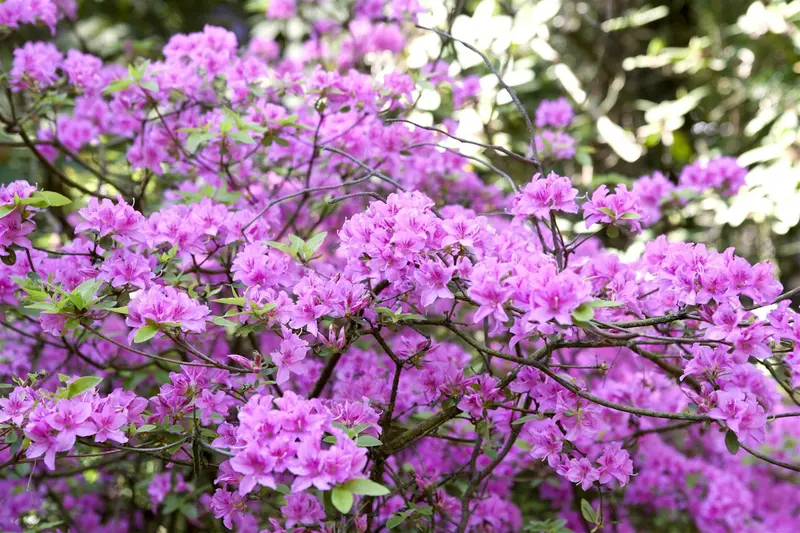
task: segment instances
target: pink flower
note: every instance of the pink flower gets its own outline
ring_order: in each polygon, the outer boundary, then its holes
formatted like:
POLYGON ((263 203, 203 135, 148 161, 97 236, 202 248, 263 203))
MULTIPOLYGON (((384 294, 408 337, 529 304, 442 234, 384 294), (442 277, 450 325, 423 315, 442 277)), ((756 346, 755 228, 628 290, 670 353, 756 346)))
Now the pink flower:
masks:
POLYGON ((182 331, 199 333, 205 331, 206 326, 205 318, 210 312, 207 307, 196 302, 185 293, 170 286, 155 286, 141 292, 131 300, 128 306, 129 312, 125 324, 136 329, 130 333, 130 340, 134 337, 136 330, 151 323, 164 325, 172 327, 180 327, 182 331))
POLYGON ((215 491, 210 504, 211 510, 216 518, 222 518, 226 528, 233 529, 233 520, 244 516, 245 503, 241 495, 236 493, 225 490, 220 488, 215 491))
POLYGON ((90 231, 97 232, 100 237, 112 235, 123 244, 127 244, 134 240, 139 240, 143 238, 142 230, 144 223, 144 217, 136 211, 121 198, 118 199, 116 204, 106 198, 100 201, 95 197, 90 197, 87 207, 81 209, 77 212, 85 220, 75 226, 75 233, 90 231))
POLYGON ((579 459, 573 459, 569 461, 569 466, 566 473, 566 478, 572 482, 581 485, 582 490, 587 491, 592 488, 594 482, 599 480, 600 475, 598 471, 587 458, 581 458, 579 459))
POLYGON ((17 386, 7 398, 0 398, 0 424, 11 420, 16 426, 21 426, 26 415, 32 408, 35 402, 32 392, 29 389, 17 386))
POLYGON ((561 97, 553 100, 542 100, 535 112, 535 124, 537 128, 543 128, 547 126, 551 126, 557 128, 563 128, 567 126, 572 122, 574 114, 572 107, 566 98, 561 97))
POLYGON ((286 518, 286 527, 289 528, 297 524, 301 524, 309 526, 317 525, 325 519, 325 513, 323 508, 318 499, 312 495, 307 493, 294 493, 286 496, 287 503, 279 509, 286 518))
POLYGON ((450 281, 455 270, 455 266, 447 266, 438 260, 424 260, 414 274, 420 296, 420 302, 423 307, 427 307, 432 304, 438 299, 447 299, 452 300, 454 297, 447 285, 450 281))
POLYGON ((100 272, 97 277, 107 282, 116 288, 125 287, 126 285, 145 289, 152 283, 154 276, 149 261, 141 254, 130 252, 124 248, 113 252, 104 260, 100 267, 100 272))
POLYGON ((539 173, 534 175, 532 181, 527 185, 514 197, 511 209, 512 213, 519 216, 533 216, 548 219, 551 211, 558 211, 570 213, 577 213, 578 207, 575 201, 578 191, 573 187, 569 178, 559 176, 552 171, 546 178, 541 178, 539 173))
POLYGON ((127 438, 120 428, 127 423, 127 417, 110 405, 105 407, 99 412, 92 413, 91 420, 95 427, 95 441, 100 443, 105 442, 109 439, 121 444, 127 442, 127 438))
POLYGON ((585 222, 588 227, 596 223, 612 225, 627 225, 634 233, 642 230, 641 221, 644 212, 639 204, 638 196, 627 190, 626 184, 618 184, 613 194, 608 194, 608 188, 604 185, 599 186, 592 195, 591 200, 584 204, 583 209, 585 222))
POLYGON ((276 380, 278 384, 282 384, 288 380, 291 373, 300 374, 304 372, 305 368, 304 360, 308 350, 308 343, 295 334, 291 333, 288 329, 283 329, 284 339, 281 341, 279 349, 271 353, 272 360, 278 369, 276 380))
POLYGON ((597 460, 598 465, 599 483, 606 485, 612 484, 615 480, 619 482, 620 486, 626 485, 633 474, 633 464, 627 451, 623 449, 618 445, 609 445, 604 447, 603 452, 597 460))
POLYGON ((20 48, 14 49, 12 67, 10 72, 11 86, 15 93, 24 90, 37 91, 55 84, 59 78, 57 71, 63 57, 54 44, 41 42, 27 42, 20 48))

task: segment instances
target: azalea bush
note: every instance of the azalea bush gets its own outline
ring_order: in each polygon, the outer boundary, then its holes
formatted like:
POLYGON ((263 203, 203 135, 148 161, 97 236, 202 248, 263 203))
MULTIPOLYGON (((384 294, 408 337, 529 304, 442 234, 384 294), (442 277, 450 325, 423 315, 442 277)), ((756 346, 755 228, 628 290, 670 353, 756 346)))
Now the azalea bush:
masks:
MULTIPOLYGON (((286 30, 276 38, 254 36, 246 45, 221 26, 171 37, 156 58, 116 62, 46 40, 20 40, 1 75, 3 145, 29 160, 28 172, 0 188, 0 334, 3 386, 0 408, 0 527, 1 531, 285 532, 382 531, 487 532, 650 531, 757 532, 797 531, 800 352, 800 317, 790 306, 796 290, 782 286, 769 262, 751 263, 732 250, 668 238, 658 229, 688 210, 703 212, 709 200, 733 202, 749 174, 732 154, 692 161, 671 178, 656 169, 629 184, 595 185, 580 178, 578 159, 590 157, 568 97, 541 98, 534 108, 523 104, 490 55, 439 26, 426 26, 429 15, 415 0, 338 2, 335 10, 304 1, 272 0, 259 14, 286 30), (454 114, 477 105, 482 93, 480 76, 451 69, 456 54, 466 53, 498 84, 504 117, 520 127, 506 145, 459 136, 454 114), (421 36, 433 37, 439 48, 420 68, 409 64, 409 42, 421 36), (443 101, 437 113, 417 113, 426 90, 443 101), (505 171, 498 160, 526 170, 523 181, 505 171)), ((8 0, 0 5, 0 22, 11 37, 31 26, 47 33, 76 15, 72 0, 8 0)))

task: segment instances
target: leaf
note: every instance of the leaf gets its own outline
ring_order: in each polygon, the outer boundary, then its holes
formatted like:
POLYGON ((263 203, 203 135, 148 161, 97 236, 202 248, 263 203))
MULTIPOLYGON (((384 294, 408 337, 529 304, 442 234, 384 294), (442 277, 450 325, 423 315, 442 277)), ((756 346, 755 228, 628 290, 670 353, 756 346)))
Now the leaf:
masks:
POLYGON ((288 245, 279 242, 273 241, 267 241, 266 244, 283 252, 289 255, 294 255, 294 254, 288 245))
POLYGON ((90 279, 83 282, 70 293, 70 300, 80 309, 86 308, 91 301, 97 291, 102 284, 102 280, 90 279))
POLYGON ((222 317, 214 317, 212 322, 216 325, 223 327, 236 327, 240 324, 237 323, 222 317))
POLYGON ((104 90, 104 94, 108 95, 116 93, 122 91, 126 89, 132 84, 133 80, 129 78, 124 78, 115 80, 109 83, 104 90))
POLYGON ((373 447, 382 445, 381 441, 374 437, 366 435, 358 437, 356 442, 359 447, 373 447))
POLYGON ((190 503, 184 503, 180 508, 180 512, 188 518, 193 519, 198 519, 198 512, 196 507, 190 503))
POLYGON ((611 209, 606 207, 599 207, 598 210, 610 217, 613 221, 616 217, 616 213, 611 209))
POLYGON ((145 342, 153 338, 159 331, 158 326, 152 325, 147 325, 140 328, 136 333, 133 340, 134 343, 140 343, 145 342))
POLYGON ((193 133, 188 136, 186 143, 186 147, 187 151, 192 152, 196 151, 200 144, 215 138, 219 135, 214 132, 203 132, 201 133, 193 133))
POLYGON ((156 429, 157 426, 150 424, 146 424, 141 426, 135 430, 135 434, 138 434, 152 431, 152 430, 156 429))
POLYGON ((159 88, 156 82, 151 80, 146 80, 148 81, 143 81, 139 83, 139 86, 149 91, 154 92, 158 92, 159 88))
POLYGON ((304 255, 309 258, 318 250, 323 243, 327 235, 327 232, 322 232, 316 234, 307 241, 305 243, 303 250, 304 255))
POLYGON ((221 298, 212 300, 213 302, 225 304, 229 305, 244 306, 245 304, 245 297, 231 297, 229 298, 221 298))
POLYGON ((624 302, 614 301, 608 300, 598 299, 594 300, 584 303, 594 309, 599 308, 607 308, 620 307, 624 305, 624 302))
POLYGON ((0 206, 0 219, 3 218, 15 210, 16 206, 11 204, 6 204, 8 205, 4 205, 0 206))
POLYGON ((733 455, 735 455, 738 453, 740 446, 739 442, 738 437, 732 430, 728 429, 725 436, 725 442, 727 450, 733 455))
POLYGON ((360 478, 356 479, 352 479, 342 486, 354 494, 370 496, 384 496, 390 494, 390 490, 378 483, 366 478, 360 478))
POLYGON ((583 303, 576 309, 571 313, 574 322, 589 322, 594 316, 594 310, 591 306, 586 303, 583 303))
POLYGON ((124 306, 120 307, 116 307, 104 309, 107 311, 122 314, 128 314, 129 310, 128 311, 128 306, 124 306))
POLYGON ((391 517, 387 520, 386 525, 387 529, 392 529, 403 523, 407 517, 404 515, 397 515, 391 517))
POLYGON ((341 486, 333 488, 331 495, 331 502, 336 509, 343 514, 347 514, 351 509, 354 502, 353 493, 341 486))
POLYGON ((85 376, 77 379, 70 384, 67 389, 67 398, 72 398, 81 394, 99 385, 103 380, 103 378, 92 376, 85 376))
POLYGON ((634 212, 626 212, 620 216, 620 219, 629 220, 637 220, 642 218, 643 217, 639 214, 634 212))
POLYGON ((58 207, 70 204, 72 201, 71 199, 65 196, 55 192, 49 191, 37 191, 36 194, 40 195, 46 199, 49 206, 58 207))
POLYGON ((228 137, 240 143, 247 144, 255 144, 255 141, 247 132, 241 131, 228 132, 228 137))
POLYGON ((291 488, 284 484, 277 484, 276 487, 276 491, 286 495, 291 494, 291 488))
POLYGON ((529 421, 539 419, 539 415, 526 415, 512 422, 512 425, 516 425, 523 424, 529 421))
POLYGON ((593 524, 597 523, 597 516, 595 511, 592 505, 586 500, 582 498, 580 506, 581 508, 581 513, 584 519, 588 522, 593 524))

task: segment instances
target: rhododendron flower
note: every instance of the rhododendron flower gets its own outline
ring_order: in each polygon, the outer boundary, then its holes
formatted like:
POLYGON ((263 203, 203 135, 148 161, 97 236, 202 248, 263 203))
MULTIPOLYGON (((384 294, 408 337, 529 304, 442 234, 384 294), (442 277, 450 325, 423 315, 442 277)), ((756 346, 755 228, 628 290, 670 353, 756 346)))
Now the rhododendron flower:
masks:
POLYGON ((567 126, 572 122, 574 115, 572 107, 569 102, 564 96, 553 100, 542 100, 538 106, 535 113, 535 124, 537 128, 543 128, 547 126, 551 126, 555 128, 563 128, 567 126))
POLYGON ((573 187, 569 178, 559 176, 552 172, 545 178, 541 178, 539 173, 535 174, 531 182, 523 188, 523 190, 514 197, 513 203, 510 211, 516 215, 533 216, 548 219, 551 211, 559 211, 569 213, 578 213, 578 207, 575 201, 578 191, 573 187))
POLYGON ((281 507, 281 511, 287 519, 286 523, 286 527, 291 527, 297 524, 300 524, 312 526, 317 524, 325 519, 325 513, 323 508, 318 499, 311 494, 303 493, 286 495, 287 504, 281 507))
POLYGON ((30 390, 22 387, 16 387, 7 398, 0 398, 0 424, 9 421, 18 426, 21 426, 26 415, 33 408, 35 401, 30 390))
POLYGON ((644 215, 637 196, 628 190, 624 184, 619 184, 615 189, 615 193, 609 194, 606 186, 602 185, 595 190, 590 201, 583 205, 584 217, 587 227, 596 223, 614 225, 625 225, 635 232, 639 232, 642 228, 640 220, 644 215))
POLYGON ((210 312, 208 308, 191 299, 187 294, 169 286, 165 287, 155 286, 141 292, 131 300, 128 306, 129 312, 125 322, 129 326, 136 329, 130 333, 131 340, 138 329, 153 323, 173 327, 179 327, 182 331, 199 333, 205 331, 206 325, 205 318, 210 312))
POLYGON ((308 349, 308 343, 288 330, 284 329, 284 339, 281 341, 279 349, 271 353, 273 363, 277 366, 278 370, 276 377, 278 384, 281 384, 288 380, 291 373, 300 374, 305 369, 303 361, 305 359, 308 349))

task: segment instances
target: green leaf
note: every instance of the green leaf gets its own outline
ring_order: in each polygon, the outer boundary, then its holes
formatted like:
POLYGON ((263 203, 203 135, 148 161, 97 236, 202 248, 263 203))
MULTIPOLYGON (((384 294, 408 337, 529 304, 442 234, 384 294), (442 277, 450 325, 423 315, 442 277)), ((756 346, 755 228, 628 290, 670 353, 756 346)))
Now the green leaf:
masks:
POLYGON ((87 307, 102 284, 102 280, 90 279, 83 282, 70 293, 69 298, 79 309, 83 309, 87 307))
POLYGON ((598 210, 607 215, 613 220, 616 219, 616 214, 612 209, 605 207, 599 207, 598 210))
POLYGON ((49 206, 58 207, 70 204, 72 201, 71 199, 65 196, 55 192, 49 191, 37 191, 36 195, 40 195, 47 200, 49 206))
POLYGON ((397 515, 389 518, 386 523, 386 527, 391 530, 401 524, 405 521, 406 517, 405 515, 397 515))
POLYGON ((728 450, 732 455, 736 455, 738 453, 740 446, 739 441, 737 435, 733 431, 729 429, 725 435, 725 443, 728 450))
POLYGON ((85 376, 77 379, 70 384, 67 389, 67 398, 72 398, 81 394, 99 385, 103 380, 102 378, 91 376, 85 376))
POLYGON ((370 496, 384 496, 390 493, 389 489, 378 483, 366 478, 360 478, 356 479, 352 479, 341 486, 354 494, 370 496))
POLYGON ((109 83, 104 90, 104 94, 108 95, 122 91, 128 88, 132 84, 133 80, 129 78, 124 78, 115 80, 109 83))
POLYGON ((159 88, 156 82, 151 80, 146 80, 148 81, 143 81, 139 83, 139 86, 149 91, 154 92, 158 92, 159 88))
POLYGON ((286 495, 291 494, 291 488, 284 484, 277 484, 276 487, 276 491, 286 495))
POLYGON ((343 514, 347 514, 352 508, 354 502, 353 493, 341 486, 333 488, 331 495, 331 502, 336 509, 343 514))
POLYGON ((141 426, 135 430, 135 434, 145 433, 154 430, 157 426, 150 424, 146 424, 141 426))
POLYGON ((596 300, 593 300, 585 303, 594 309, 599 308, 607 308, 620 307, 624 305, 623 302, 607 300, 600 299, 596 300))
POLYGON ((242 131, 236 131, 232 132, 229 132, 227 136, 232 139, 240 143, 247 144, 255 144, 255 140, 246 132, 242 131))
POLYGON ((222 317, 214 317, 212 322, 216 325, 223 327, 236 327, 240 324, 237 323, 222 317))
POLYGON ((128 311, 128 306, 124 306, 120 307, 116 307, 104 309, 107 311, 122 314, 128 314, 129 310, 128 311))
POLYGON ((283 252, 289 255, 295 256, 295 254, 289 246, 285 244, 279 242, 273 241, 267 241, 266 244, 283 252))
POLYGON ((629 220, 637 220, 642 218, 640 214, 633 212, 627 212, 623 214, 622 214, 620 218, 620 219, 629 220))
POLYGON ((527 422, 532 420, 536 420, 540 418, 538 415, 526 415, 512 422, 512 425, 516 425, 523 424, 527 422))
POLYGON ((188 136, 186 143, 186 147, 187 151, 191 152, 195 152, 201 143, 208 141, 217 137, 219 135, 214 132, 203 132, 201 133, 193 133, 188 136))
POLYGON ((382 445, 382 442, 376 438, 367 435, 363 435, 358 437, 356 442, 359 447, 373 447, 382 445))
POLYGON ((145 342, 153 338, 159 331, 158 326, 152 325, 146 325, 137 330, 133 340, 134 343, 140 343, 145 342))
POLYGON ((15 210, 16 206, 11 204, 6 204, 8 205, 4 205, 0 206, 0 219, 3 218, 15 210))
POLYGON ((180 508, 180 512, 188 518, 193 519, 198 519, 198 512, 196 507, 190 503, 184 503, 180 508))
POLYGON ((230 298, 221 298, 212 300, 213 302, 225 304, 229 305, 244 306, 245 304, 245 297, 232 297, 230 298))
POLYGON ((303 252, 306 257, 309 258, 314 255, 323 243, 327 235, 327 232, 322 232, 316 234, 307 241, 303 247, 303 252))
POLYGON ((580 506, 581 508, 581 513, 584 519, 588 522, 595 524, 597 523, 597 515, 592 505, 586 500, 582 498, 580 506))
POLYGON ((576 309, 571 313, 574 322, 589 322, 594 316, 594 310, 591 305, 587 305, 587 303, 583 303, 576 309))

